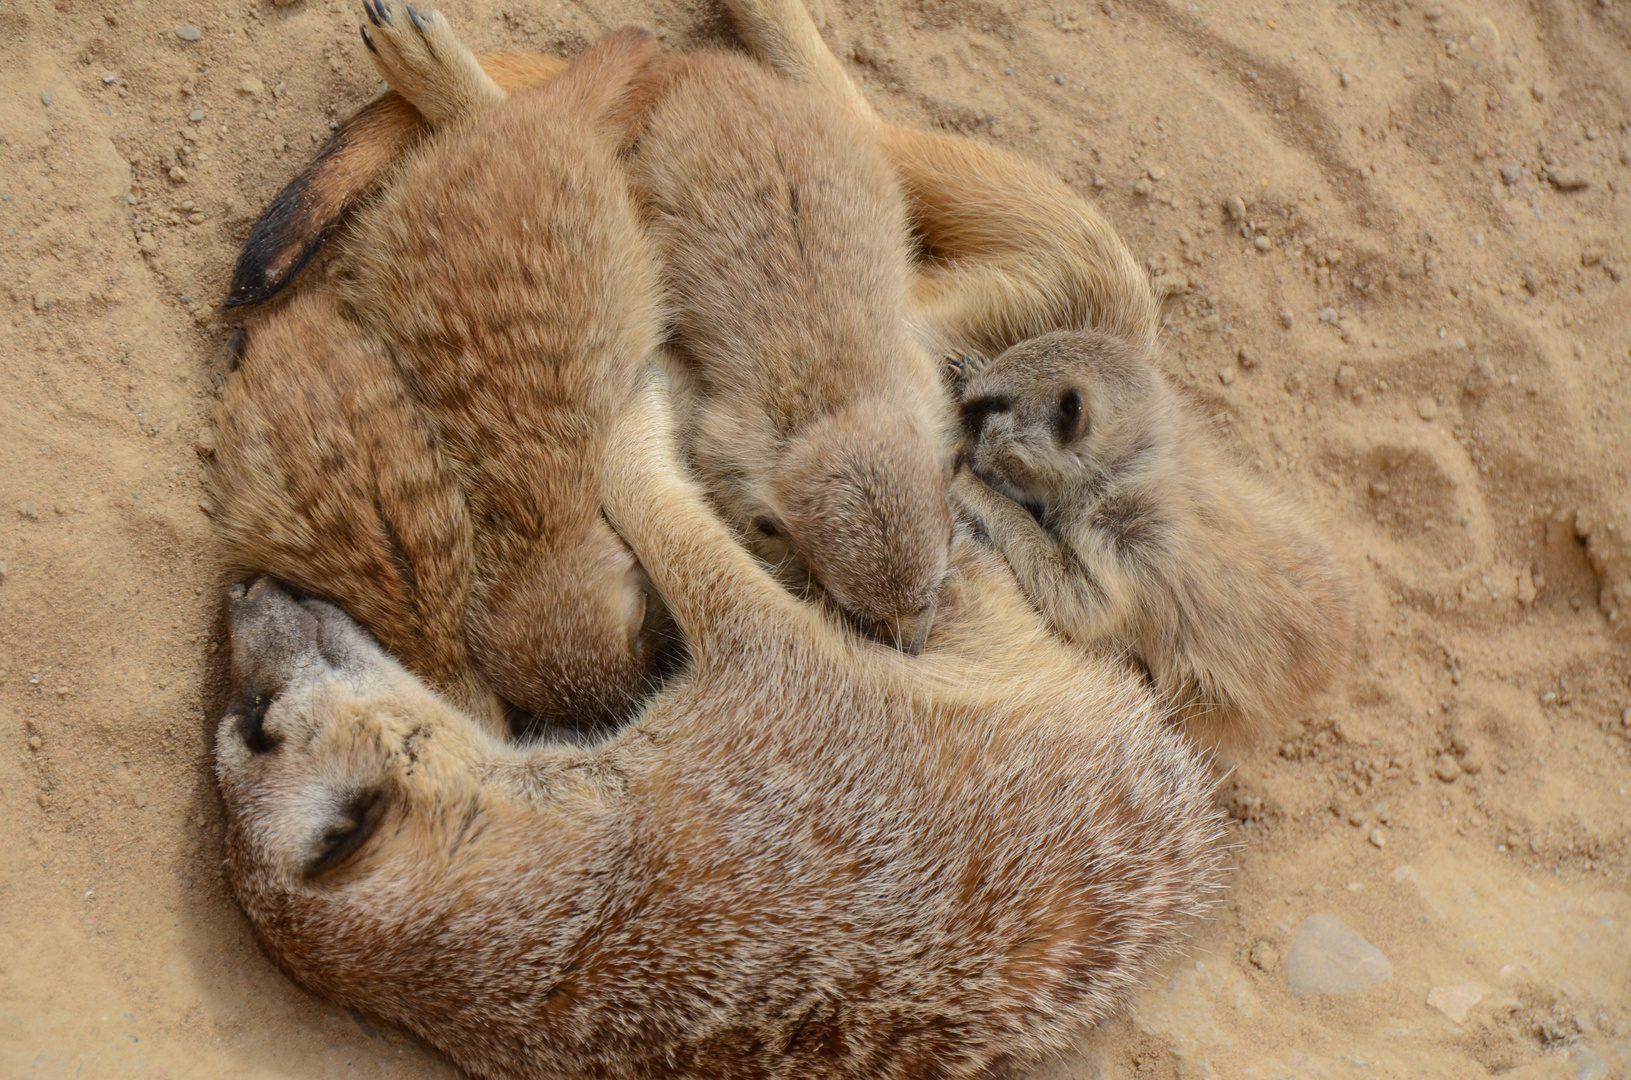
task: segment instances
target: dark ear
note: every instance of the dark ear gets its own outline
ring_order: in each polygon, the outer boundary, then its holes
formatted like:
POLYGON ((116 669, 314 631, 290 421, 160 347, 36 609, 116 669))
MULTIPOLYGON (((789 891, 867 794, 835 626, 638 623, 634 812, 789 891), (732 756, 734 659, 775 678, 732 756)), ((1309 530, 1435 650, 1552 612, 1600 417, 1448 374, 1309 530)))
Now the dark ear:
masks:
POLYGON ((224 306, 229 308, 264 302, 279 293, 318 252, 348 211, 379 187, 392 168, 429 130, 416 108, 393 91, 365 106, 341 126, 316 156, 271 202, 255 223, 239 255, 224 306))
POLYGON ((1079 391, 1072 387, 1061 391, 1058 398, 1055 425, 1058 439, 1061 444, 1068 444, 1087 432, 1087 424, 1084 417, 1082 401, 1079 391))

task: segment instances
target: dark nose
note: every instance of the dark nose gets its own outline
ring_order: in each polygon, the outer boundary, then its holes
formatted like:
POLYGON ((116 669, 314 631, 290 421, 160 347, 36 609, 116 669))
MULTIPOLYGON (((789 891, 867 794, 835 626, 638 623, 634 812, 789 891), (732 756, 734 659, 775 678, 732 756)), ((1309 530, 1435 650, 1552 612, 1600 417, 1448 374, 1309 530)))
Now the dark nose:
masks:
POLYGON ((982 432, 986 419, 992 415, 1012 411, 1012 400, 1002 396, 987 396, 970 400, 963 405, 961 412, 961 421, 965 436, 970 439, 978 439, 982 432))
POLYGON ((272 579, 262 576, 248 586, 234 585, 227 591, 227 618, 231 641, 231 710, 239 716, 239 734, 254 753, 267 753, 277 745, 263 728, 266 711, 309 652, 317 651, 318 620, 272 579))

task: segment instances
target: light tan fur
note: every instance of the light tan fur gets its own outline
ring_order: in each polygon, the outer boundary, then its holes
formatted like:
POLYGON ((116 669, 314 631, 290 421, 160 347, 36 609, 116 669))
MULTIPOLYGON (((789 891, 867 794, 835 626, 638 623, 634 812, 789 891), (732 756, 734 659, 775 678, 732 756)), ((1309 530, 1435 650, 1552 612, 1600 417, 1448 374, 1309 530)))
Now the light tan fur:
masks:
POLYGON ((380 347, 345 318, 328 293, 302 293, 248 336, 239 370, 223 390, 212 479, 218 508, 216 530, 228 568, 242 574, 272 573, 296 588, 334 601, 370 627, 382 644, 435 688, 501 732, 504 709, 479 675, 465 645, 462 621, 471 579, 471 528, 465 498, 380 347))
POLYGON ((607 453, 605 508, 671 604, 694 650, 694 668, 599 746, 515 746, 496 739, 416 682, 330 605, 292 600, 265 579, 231 601, 234 703, 219 727, 215 761, 227 812, 230 878, 265 948, 291 976, 319 994, 410 1027, 478 1077, 932 1078, 1018 1075, 1111 1009, 1214 885, 1218 831, 1206 769, 1169 730, 1138 683, 1047 638, 999 561, 963 546, 930 654, 913 660, 866 642, 786 593, 737 543, 675 464, 678 451, 660 390, 652 380, 635 395, 607 453))
POLYGON ((1129 649, 1193 732, 1207 741, 1242 738, 1297 712, 1345 666, 1351 644, 1354 599, 1351 581, 1307 513, 1248 476, 1202 434, 1202 421, 1181 406, 1143 348, 1100 333, 1084 331, 1046 334, 1016 345, 967 378, 962 403, 971 472, 961 472, 954 491, 980 521, 1039 610, 1065 635, 1087 646, 1129 649))
POLYGON ((338 291, 363 328, 389 353, 470 503, 475 568, 466 611, 466 633, 477 664, 506 699, 552 725, 583 728, 620 722, 653 690, 676 648, 663 607, 637 562, 600 513, 598 487, 606 429, 639 364, 653 351, 660 332, 655 269, 608 136, 602 130, 630 79, 644 67, 650 46, 644 34, 612 35, 547 84, 509 96, 487 77, 437 12, 416 12, 399 1, 371 8, 370 47, 385 77, 438 124, 438 134, 409 159, 380 199, 357 219, 336 277, 338 291))
POLYGON ((639 126, 629 168, 662 263, 674 321, 675 370, 682 393, 690 456, 729 522, 791 576, 814 575, 839 605, 911 652, 922 648, 947 568, 952 521, 946 493, 951 453, 951 405, 939 385, 937 362, 912 335, 907 319, 911 268, 906 216, 897 184, 866 123, 816 91, 786 83, 743 55, 707 53, 674 58, 646 77, 654 102, 639 126))

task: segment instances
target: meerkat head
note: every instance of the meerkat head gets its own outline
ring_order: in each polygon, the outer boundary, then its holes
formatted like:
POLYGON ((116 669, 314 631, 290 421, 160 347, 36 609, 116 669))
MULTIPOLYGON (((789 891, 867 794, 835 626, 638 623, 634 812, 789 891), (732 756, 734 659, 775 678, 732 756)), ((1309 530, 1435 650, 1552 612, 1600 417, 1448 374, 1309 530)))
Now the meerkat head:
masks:
POLYGON ((603 517, 596 513, 581 538, 558 541, 517 563, 502 579, 479 583, 467 618, 472 651, 496 691, 529 716, 526 727, 537 721, 558 734, 602 732, 625 722, 685 659, 684 641, 665 603, 632 553, 603 517))
POLYGON ((860 404, 829 415, 802 431, 785 449, 769 492, 772 512, 757 519, 759 531, 785 545, 789 558, 819 581, 832 598, 868 630, 906 652, 920 652, 933 621, 937 599, 948 572, 953 522, 948 499, 948 457, 935 433, 923 431, 896 410, 860 404))
POLYGON ((1031 338, 1012 346, 966 379, 960 398, 965 457, 975 474, 1037 513, 1078 495, 1082 487, 1130 466, 1139 456, 1158 452, 1159 418, 1170 406, 1158 373, 1144 351, 1120 339, 1091 331, 1059 331, 1031 338))
POLYGON ((228 818, 230 851, 263 877, 274 892, 325 877, 366 857, 371 840, 400 804, 391 759, 412 751, 390 735, 394 720, 452 712, 335 606, 313 599, 298 599, 264 576, 249 586, 234 586, 228 596, 228 621, 231 638, 231 684, 229 704, 216 732, 215 763, 228 818))

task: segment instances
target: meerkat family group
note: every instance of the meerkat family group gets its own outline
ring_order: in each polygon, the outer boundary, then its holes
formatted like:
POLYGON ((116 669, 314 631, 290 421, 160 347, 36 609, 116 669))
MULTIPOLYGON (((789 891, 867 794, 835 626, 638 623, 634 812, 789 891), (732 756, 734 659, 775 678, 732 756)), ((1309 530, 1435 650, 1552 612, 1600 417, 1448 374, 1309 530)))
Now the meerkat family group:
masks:
POLYGON ((233 886, 269 956, 307 988, 411 1028, 478 1076, 1012 1076, 1063 1050, 1120 1001, 1216 886, 1220 829, 1205 745, 1297 710, 1336 673, 1352 614, 1347 582, 1316 529, 1207 443, 1154 365, 1156 306, 1145 276, 1100 215, 1048 174, 981 143, 882 123, 794 0, 726 0, 750 56, 718 52, 661 56, 638 30, 606 35, 574 62, 516 53, 473 55, 439 13, 368 0, 362 36, 391 90, 361 111, 267 209, 241 255, 228 303, 251 306, 241 363, 223 394, 215 476, 223 551, 244 584, 229 592, 233 694, 215 742, 233 886), (948 395, 941 356, 991 357, 968 362, 948 395))

